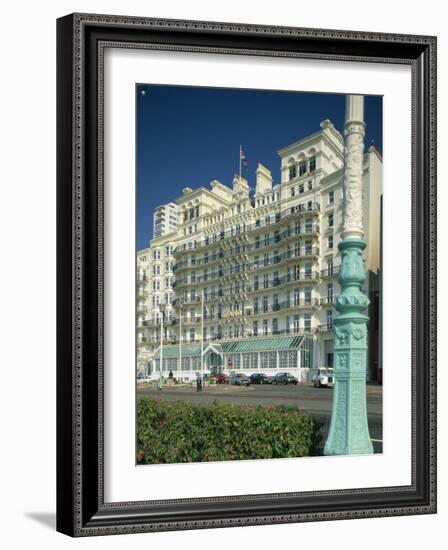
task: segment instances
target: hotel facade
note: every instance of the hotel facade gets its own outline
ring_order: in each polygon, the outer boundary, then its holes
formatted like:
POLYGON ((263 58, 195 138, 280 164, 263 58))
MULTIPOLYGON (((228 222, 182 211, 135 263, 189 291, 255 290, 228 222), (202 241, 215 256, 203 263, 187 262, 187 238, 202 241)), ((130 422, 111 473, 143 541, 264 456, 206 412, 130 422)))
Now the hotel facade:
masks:
MULTIPOLYGON (((333 320, 337 314, 333 303, 340 290, 338 280, 340 257, 338 246, 342 231, 344 142, 342 136, 329 120, 324 120, 317 132, 279 150, 281 181, 275 184, 268 168, 258 163, 254 190, 242 176, 235 176, 231 188, 214 179, 208 187, 184 188, 180 197, 176 198, 177 227, 152 239, 147 248, 137 252, 136 309, 137 371, 154 379, 171 374, 176 378, 189 381, 201 374, 240 372, 248 374, 259 371, 271 375, 277 372, 290 372, 305 382, 317 367, 333 367, 333 320)), ((382 191, 382 159, 373 144, 363 156, 363 186, 366 282, 363 291, 373 297, 370 315, 375 324, 370 331, 369 378, 379 378, 378 346, 380 255, 380 207, 382 191)))

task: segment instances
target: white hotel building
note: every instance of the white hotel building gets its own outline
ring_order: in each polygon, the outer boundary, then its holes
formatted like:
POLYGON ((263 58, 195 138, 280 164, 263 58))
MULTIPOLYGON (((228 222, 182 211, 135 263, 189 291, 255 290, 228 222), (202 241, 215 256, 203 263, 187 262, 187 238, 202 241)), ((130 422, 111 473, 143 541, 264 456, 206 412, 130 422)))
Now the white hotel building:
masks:
MULTIPOLYGON (((176 378, 192 380, 201 369, 206 373, 238 371, 250 374, 259 370, 271 375, 278 371, 288 371, 303 380, 313 368, 333 365, 333 320, 336 314, 334 300, 340 290, 337 278, 340 262, 338 247, 342 228, 344 143, 342 136, 328 119, 321 123, 319 131, 280 150, 281 181, 275 184, 269 170, 260 163, 256 169, 256 190, 250 189, 245 179, 235 175, 231 188, 216 180, 211 182, 210 187, 186 188, 175 202, 177 213, 177 228, 153 238, 148 247, 137 253, 137 369, 157 379, 160 375, 161 335, 162 327, 161 310, 164 310, 163 325, 162 371, 165 377, 171 371, 176 378)), ((364 157, 364 196, 365 266, 368 273, 364 290, 368 294, 377 288, 376 278, 380 268, 380 200, 382 192, 382 158, 372 145, 364 157)), ((378 319, 377 311, 371 317, 378 319)))

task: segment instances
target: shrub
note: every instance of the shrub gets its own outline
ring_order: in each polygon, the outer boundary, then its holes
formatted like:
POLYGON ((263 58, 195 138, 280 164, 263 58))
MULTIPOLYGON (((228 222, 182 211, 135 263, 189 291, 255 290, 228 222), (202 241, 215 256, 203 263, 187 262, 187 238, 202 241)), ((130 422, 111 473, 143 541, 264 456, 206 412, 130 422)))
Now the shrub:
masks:
POLYGON ((142 398, 138 401, 137 412, 137 461, 140 464, 173 463, 296 457, 307 456, 314 453, 318 443, 320 425, 311 416, 291 407, 281 406, 273 407, 232 405, 215 402, 211 404, 198 404, 182 401, 167 402, 142 398))

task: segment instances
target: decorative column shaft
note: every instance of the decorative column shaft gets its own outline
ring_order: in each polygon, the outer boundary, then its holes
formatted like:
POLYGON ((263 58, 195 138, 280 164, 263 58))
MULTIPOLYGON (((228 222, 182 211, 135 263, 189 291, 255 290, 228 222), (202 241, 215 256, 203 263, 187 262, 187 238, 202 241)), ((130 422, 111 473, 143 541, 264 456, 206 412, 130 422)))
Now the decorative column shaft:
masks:
POLYGON ((368 318, 363 312, 369 304, 368 298, 360 289, 366 277, 364 269, 363 254, 365 247, 363 226, 362 184, 364 137, 365 133, 364 114, 364 97, 349 95, 346 99, 344 188, 344 219, 342 237, 339 247, 341 255, 341 268, 338 279, 341 286, 341 293, 336 300, 336 308, 340 314, 335 320, 334 348, 335 366, 335 379, 331 422, 329 433, 324 450, 324 455, 372 454, 373 450, 368 427, 366 401, 367 335, 368 318))

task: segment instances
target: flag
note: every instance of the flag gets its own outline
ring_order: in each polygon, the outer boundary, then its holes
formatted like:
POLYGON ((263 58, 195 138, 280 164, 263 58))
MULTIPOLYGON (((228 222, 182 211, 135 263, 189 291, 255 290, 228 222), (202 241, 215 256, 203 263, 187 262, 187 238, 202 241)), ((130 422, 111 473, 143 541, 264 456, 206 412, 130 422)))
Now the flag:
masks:
POLYGON ((240 158, 242 165, 245 168, 243 169, 247 169, 248 162, 247 161, 247 157, 243 149, 240 146, 240 158))

